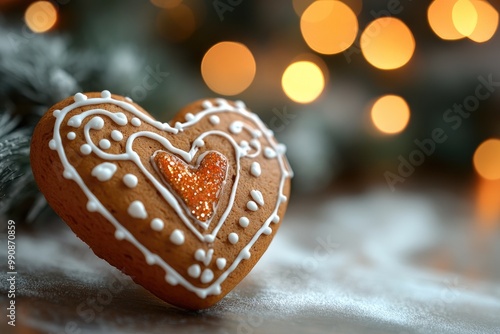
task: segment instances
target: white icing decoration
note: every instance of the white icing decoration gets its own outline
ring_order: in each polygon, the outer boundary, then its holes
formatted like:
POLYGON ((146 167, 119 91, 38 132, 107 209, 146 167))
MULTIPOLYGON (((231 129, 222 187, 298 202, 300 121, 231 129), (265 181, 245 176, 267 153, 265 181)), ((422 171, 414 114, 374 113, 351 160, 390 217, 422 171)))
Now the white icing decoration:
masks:
POLYGON ((107 98, 111 98, 111 93, 107 90, 103 90, 101 93, 101 97, 107 99, 107 98))
POLYGON ((242 132, 243 127, 243 123, 240 121, 234 121, 229 127, 229 131, 234 134, 238 134, 242 132))
POLYGON ((188 275, 194 278, 198 278, 199 277, 201 273, 201 269, 200 265, 196 264, 192 264, 188 269, 188 275))
POLYGON ((118 130, 113 130, 111 133, 111 138, 115 141, 121 141, 123 138, 123 134, 118 130))
POLYGON ((285 145, 281 143, 278 143, 276 147, 276 151, 278 154, 282 154, 282 155, 286 153, 286 145, 285 145))
POLYGON ((201 139, 199 138, 195 140, 193 144, 195 146, 199 147, 203 147, 205 144, 205 142, 201 139))
POLYGON ((129 97, 127 96, 126 95, 125 100, 131 103, 134 101, 129 97))
POLYGON ((272 229, 270 227, 266 227, 263 231, 263 234, 268 235, 270 235, 272 233, 272 229))
POLYGON ((134 218, 142 219, 146 219, 148 215, 147 214, 144 204, 140 201, 137 200, 132 202, 129 206, 127 211, 130 216, 134 218))
POLYGON ((82 144, 80 148, 80 152, 85 155, 89 155, 92 151, 92 147, 88 144, 82 144))
POLYGON ((101 130, 104 126, 104 120, 101 118, 103 117, 96 116, 98 117, 94 117, 88 124, 88 126, 92 129, 101 130))
POLYGON ((68 132, 67 137, 67 139, 72 140, 74 140, 76 137, 76 133, 74 132, 68 132))
POLYGON ((123 176, 123 181, 126 186, 130 188, 134 188, 136 187, 138 183, 138 179, 135 175, 131 174, 127 174, 123 176))
POLYGON ((96 202, 92 201, 88 201, 86 207, 89 212, 96 212, 98 208, 98 206, 96 202))
POLYGON ((256 202, 252 201, 248 201, 246 206, 248 210, 255 211, 259 210, 258 209, 258 206, 256 202))
POLYGON ((184 243, 185 239, 183 232, 180 230, 176 229, 171 233, 170 237, 170 241, 174 244, 177 245, 181 245, 184 243))
POLYGON ((209 120, 212 125, 216 125, 220 124, 220 119, 217 115, 213 115, 209 117, 209 120))
POLYGON ((63 173, 63 177, 67 179, 72 179, 73 175, 71 171, 67 170, 66 169, 63 173))
POLYGON ((211 108, 213 106, 211 102, 207 100, 206 100, 202 102, 202 107, 205 109, 211 108))
POLYGON ((261 167, 259 163, 255 161, 253 162, 252 162, 250 170, 251 175, 253 175, 255 177, 259 177, 261 174, 261 167))
POLYGON ((205 259, 206 254, 205 250, 201 249, 197 249, 194 255, 195 259, 201 262, 203 262, 205 259))
POLYGON ((279 197, 280 202, 283 203, 287 201, 287 197, 285 195, 281 194, 279 197))
POLYGON ((211 282, 213 280, 214 276, 213 271, 210 269, 205 269, 202 274, 201 277, 201 282, 205 284, 211 282))
POLYGON ((250 221, 249 220, 247 217, 241 217, 239 220, 239 225, 244 228, 246 228, 249 224, 250 221))
POLYGON ((186 113, 185 116, 185 120, 188 121, 192 121, 195 117, 192 113, 186 113))
POLYGON ((156 231, 160 231, 164 228, 164 224, 163 220, 162 220, 158 218, 155 218, 151 221, 150 225, 152 229, 156 231))
POLYGON ((62 110, 57 109, 53 111, 53 116, 57 118, 59 115, 61 111, 62 110))
POLYGON ((272 219, 271 222, 274 223, 278 223, 280 220, 280 218, 276 213, 273 217, 272 215, 272 219))
POLYGON ((262 193, 258 190, 251 190, 250 194, 252 198, 255 202, 261 206, 265 205, 264 204, 264 199, 262 193))
MULTIPOLYGON (((293 174, 284 156, 276 153, 278 148, 272 133, 256 115, 244 109, 242 105, 234 105, 223 99, 217 99, 215 104, 203 103, 204 109, 194 115, 194 119, 183 123, 176 123, 175 127, 157 121, 142 113, 135 105, 109 97, 110 98, 97 97, 87 98, 82 94, 76 94, 74 103, 65 107, 58 113, 53 113, 56 119, 52 138, 56 143, 56 149, 64 169, 63 176, 70 177, 81 189, 89 201, 95 203, 95 211, 104 216, 116 229, 122 231, 124 238, 144 254, 145 258, 154 258, 156 264, 165 271, 165 279, 168 284, 175 285, 179 284, 201 298, 221 293, 221 285, 242 261, 250 257, 250 249, 263 234, 265 229, 277 214, 281 204, 279 196, 283 194, 285 183, 293 174), (105 123, 92 118, 84 125, 83 138, 89 147, 88 154, 94 153, 98 158, 112 162, 117 161, 133 162, 144 177, 164 199, 194 236, 203 242, 213 242, 233 208, 239 183, 242 159, 254 159, 262 154, 261 143, 274 152, 276 158, 275 162, 279 177, 278 196, 267 218, 263 218, 261 225, 249 239, 244 247, 216 278, 212 277, 209 286, 201 287, 191 282, 162 259, 153 253, 136 239, 99 200, 92 192, 78 172, 78 166, 73 166, 67 158, 60 131, 67 125, 76 128, 80 127, 85 119, 95 116, 104 116, 109 125, 122 126, 127 124, 129 119, 135 117, 159 131, 139 131, 128 136, 122 151, 116 154, 107 153, 101 150, 92 139, 92 129, 98 130, 105 123), (141 158, 134 150, 134 141, 138 138, 148 138, 158 143, 162 148, 190 163, 196 155, 199 148, 193 145, 187 152, 172 145, 168 138, 189 128, 201 121, 223 113, 239 118, 241 123, 241 131, 249 132, 251 148, 242 149, 231 134, 223 129, 208 130, 194 139, 204 139, 209 136, 217 136, 228 142, 234 150, 234 166, 235 174, 226 209, 218 215, 214 226, 208 230, 209 222, 204 223, 192 222, 187 215, 182 203, 146 168, 141 158), (116 106, 124 112, 113 112, 97 107, 104 104, 116 106), (68 116, 74 109, 85 107, 85 111, 73 116, 68 116), (195 224, 199 224, 203 230, 210 231, 204 234, 195 224), (258 138, 258 130, 263 134, 260 140, 252 140, 258 138), (167 135, 158 132, 164 131, 167 135)), ((233 130, 239 131, 239 127, 235 125, 233 130)))
POLYGON ((105 162, 100 164, 93 168, 91 175, 95 177, 100 181, 106 181, 110 180, 116 171, 117 167, 114 163, 105 162))
POLYGON ((264 156, 269 159, 275 158, 277 155, 276 151, 269 147, 266 147, 264 150, 264 156))
POLYGON ((156 263, 154 256, 153 256, 149 254, 147 255, 146 256, 146 261, 148 265, 152 265, 156 263))
POLYGON ((78 93, 74 95, 74 101, 78 103, 79 102, 83 102, 87 100, 88 98, 87 96, 81 93, 78 93))
POLYGON ((235 101, 236 108, 237 107, 241 109, 245 109, 246 107, 245 103, 243 101, 239 100, 237 101, 235 101))
POLYGON ((220 270, 224 269, 227 263, 227 260, 224 258, 217 258, 216 263, 217 268, 220 270))
POLYGON ((228 235, 228 239, 231 244, 236 244, 238 242, 239 238, 238 234, 237 234, 233 232, 228 235))
POLYGON ((135 117, 133 118, 132 118, 130 122, 133 126, 137 127, 141 125, 141 120, 139 118, 135 117))
POLYGON ((56 150, 57 148, 57 144, 55 140, 53 139, 49 141, 49 148, 52 150, 56 150))
POLYGON ((116 230, 114 235, 117 240, 121 240, 125 239, 126 235, 123 231, 119 230, 116 230))
POLYGON ((104 150, 109 149, 111 146, 111 144, 109 140, 107 139, 101 139, 99 143, 99 147, 104 150))

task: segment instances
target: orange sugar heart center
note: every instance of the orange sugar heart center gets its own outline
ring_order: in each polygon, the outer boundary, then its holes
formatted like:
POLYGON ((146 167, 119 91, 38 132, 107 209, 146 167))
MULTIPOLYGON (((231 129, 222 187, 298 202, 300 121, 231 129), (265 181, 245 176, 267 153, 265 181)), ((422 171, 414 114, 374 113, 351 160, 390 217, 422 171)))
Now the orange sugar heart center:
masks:
POLYGON ((217 152, 211 151, 205 154, 197 167, 188 164, 177 156, 164 151, 159 151, 154 155, 153 160, 157 168, 163 179, 185 204, 193 217, 199 221, 204 222, 208 221, 213 215, 223 188, 226 178, 228 163, 225 156, 217 152))

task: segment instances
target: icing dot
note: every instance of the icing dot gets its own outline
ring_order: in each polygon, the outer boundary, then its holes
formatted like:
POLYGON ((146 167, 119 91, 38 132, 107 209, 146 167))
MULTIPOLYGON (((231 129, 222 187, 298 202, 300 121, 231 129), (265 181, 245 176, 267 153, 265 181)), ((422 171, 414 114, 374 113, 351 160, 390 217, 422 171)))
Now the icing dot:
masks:
POLYGON ((68 170, 65 170, 63 173, 63 177, 67 179, 71 179, 72 177, 72 172, 68 170))
POLYGON ((142 219, 146 219, 148 215, 147 214, 144 204, 140 201, 137 200, 132 202, 129 206, 127 211, 130 216, 134 218, 142 219))
POLYGON ((181 245, 184 243, 185 239, 183 232, 181 230, 175 229, 170 236, 170 240, 173 244, 177 245, 181 245))
POLYGON ((251 139, 250 143, 250 147, 251 145, 254 149, 258 149, 260 148, 260 144, 259 140, 254 138, 255 139, 251 139))
POLYGON ((90 145, 88 144, 82 144, 80 148, 80 152, 85 155, 87 155, 91 153, 92 151, 92 149, 90 145))
POLYGON ((246 107, 245 103, 243 101, 239 100, 237 101, 235 101, 236 108, 237 107, 241 109, 245 109, 246 107))
POLYGON ((191 113, 187 113, 185 116, 186 121, 189 121, 194 120, 195 116, 191 113))
POLYGON ((173 275, 166 275, 165 279, 170 285, 174 286, 178 284, 178 279, 173 275))
POLYGON ((123 181, 126 186, 130 188, 134 188, 136 187, 138 183, 138 179, 135 175, 131 174, 127 174, 123 177, 123 181))
POLYGON ((244 149, 249 147, 249 145, 248 141, 244 140, 243 139, 240 143, 240 146, 244 149))
POLYGON ((251 196, 255 202, 262 206, 264 205, 264 201, 262 193, 258 190, 252 190, 250 193, 251 196))
POLYGON ((236 244, 238 242, 239 238, 238 234, 237 234, 233 232, 229 234, 228 239, 231 244, 236 244))
POLYGON ((253 131, 253 136, 257 138, 260 138, 262 136, 262 132, 259 130, 257 129, 253 131))
POLYGON ((118 125, 123 126, 127 124, 128 122, 127 116, 123 113, 122 112, 118 112, 114 114, 113 114, 112 118, 118 125))
POLYGON ((69 140, 73 140, 77 137, 76 136, 75 132, 68 132, 67 137, 69 140))
POLYGON ((280 217, 278 215, 274 215, 272 218, 272 222, 274 223, 278 223, 280 221, 280 217))
POLYGON ((90 128, 98 130, 101 130, 104 126, 104 120, 99 116, 97 116, 93 118, 92 119, 89 123, 90 128))
POLYGON ((216 98, 215 101, 218 105, 223 105, 227 104, 227 101, 225 99, 221 98, 216 98))
POLYGON ((244 228, 246 228, 249 224, 250 221, 249 220, 247 217, 241 217, 239 220, 239 225, 244 228))
POLYGON ((123 138, 123 134, 118 130, 113 130, 111 133, 111 138, 115 141, 121 141, 123 138))
POLYGON ((246 206, 248 207, 246 208, 252 211, 256 211, 258 210, 258 206, 256 202, 252 201, 248 201, 246 206))
POLYGON ((125 100, 129 102, 133 102, 133 101, 130 97, 126 96, 128 97, 125 97, 125 100))
POLYGON ((141 120, 139 118, 135 117, 130 120, 132 121, 130 121, 133 126, 137 127, 141 125, 141 120))
POLYGON ((204 261, 206 256, 206 252, 202 249, 197 249, 194 255, 195 259, 202 262, 204 261))
POLYGON ((220 122, 220 118, 218 117, 219 116, 213 115, 209 117, 209 120, 212 125, 218 125, 220 122))
POLYGON ((272 229, 270 227, 266 227, 265 229, 264 227, 263 234, 268 235, 270 235, 272 233, 272 229))
POLYGON ((216 238, 212 235, 205 235, 204 237, 204 241, 210 243, 212 243, 215 239, 216 238))
POLYGON ((174 126, 177 130, 182 132, 183 130, 183 128, 182 123, 178 122, 176 122, 174 126))
POLYGON ((161 231, 164 227, 164 223, 161 219, 157 218, 155 218, 151 221, 150 225, 153 230, 157 231, 161 231))
POLYGON ((213 271, 210 269, 205 269, 202 274, 201 277, 201 282, 204 283, 208 283, 213 280, 214 276, 213 271))
POLYGON ((85 95, 81 93, 78 93, 74 95, 74 101, 77 102, 82 102, 86 100, 87 100, 88 97, 85 95))
POLYGON ((206 144, 205 143, 202 139, 199 138, 194 141, 194 146, 201 147, 202 147, 206 144))
POLYGON ((210 108, 212 107, 212 103, 210 101, 206 100, 202 102, 202 107, 206 109, 210 108))
POLYGON ((109 149, 111 146, 111 144, 109 140, 107 139, 101 139, 99 143, 100 148, 104 150, 109 149))
POLYGON ((114 235, 117 240, 123 240, 125 238, 125 234, 124 232, 120 230, 116 230, 114 235))
POLYGON ((52 138, 49 142, 49 148, 52 150, 56 150, 57 146, 57 144, 55 140, 53 139, 52 138))
POLYGON ((270 147, 266 147, 264 150, 264 156, 269 159, 275 158, 277 155, 275 151, 271 148, 270 147))
POLYGON ((251 256, 251 254, 249 250, 247 249, 243 249, 241 253, 241 254, 244 260, 245 259, 249 259, 251 256))
POLYGON ((243 123, 240 121, 235 121, 230 125, 229 130, 230 132, 234 134, 240 134, 243 128, 243 123))
POLYGON ((281 143, 277 145, 276 150, 279 154, 285 154, 286 152, 286 145, 285 145, 281 143))
POLYGON ((89 212, 93 212, 97 211, 97 203, 93 201, 89 201, 89 203, 88 201, 86 207, 89 212))
POLYGON ((57 109, 53 111, 53 116, 57 118, 59 115, 61 111, 58 109, 57 109))
POLYGON ((104 98, 111 98, 111 93, 107 90, 103 90, 101 93, 101 97, 104 98))
POLYGON ((287 201, 287 197, 286 196, 281 194, 279 198, 280 200, 280 202, 286 202, 287 201))
POLYGON ((219 270, 221 270, 225 268, 227 261, 225 258, 219 258, 216 260, 216 264, 219 270))
POLYGON ((192 264, 188 269, 188 275, 194 278, 198 278, 199 277, 201 273, 201 269, 200 265, 196 264, 192 264))
POLYGON ((254 161, 255 162, 252 162, 250 170, 251 175, 255 177, 259 177, 261 174, 261 167, 259 163, 254 161))
POLYGON ((91 175, 97 178, 101 182, 110 180, 116 171, 117 167, 114 163, 105 162, 100 164, 93 168, 91 175))
POLYGON ((153 256, 148 254, 146 257, 146 260, 147 264, 152 265, 156 262, 154 257, 153 256))
POLYGON ((78 116, 73 116, 67 123, 67 125, 73 127, 77 128, 81 125, 82 121, 80 117, 77 115, 78 116))

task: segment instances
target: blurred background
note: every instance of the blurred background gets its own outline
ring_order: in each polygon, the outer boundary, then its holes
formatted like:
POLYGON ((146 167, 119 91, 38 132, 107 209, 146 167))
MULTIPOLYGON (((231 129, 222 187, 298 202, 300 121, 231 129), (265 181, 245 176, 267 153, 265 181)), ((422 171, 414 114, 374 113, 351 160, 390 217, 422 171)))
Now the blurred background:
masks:
MULTIPOLYGON (((249 108, 258 114, 287 146, 287 154, 295 173, 288 219, 272 248, 298 247, 305 252, 290 256, 289 266, 295 274, 311 271, 300 264, 319 241, 316 236, 327 235, 340 246, 327 268, 345 268, 350 262, 367 270, 363 275, 392 276, 395 262, 433 275, 430 280, 445 286, 437 295, 451 294, 453 303, 465 296, 457 286, 477 287, 492 300, 463 303, 487 310, 482 315, 468 314, 481 333, 498 333, 500 308, 500 38, 498 31, 500 4, 496 1, 474 0, 413 1, 409 0, 308 0, 274 1, 222 0, 80 1, 62 0, 40 1, 0 0, 0 185, 0 213, 38 230, 53 215, 38 193, 31 177, 27 156, 31 131, 38 119, 52 104, 79 91, 100 91, 104 89, 131 98, 160 119, 167 122, 181 107, 199 98, 217 96, 245 101, 249 108)), ((465 315, 451 310, 450 323, 465 315)), ((414 332, 409 324, 397 333, 414 332)), ((260 266, 275 262, 271 254, 260 266)), ((459 333, 461 329, 449 325, 450 332, 459 333)), ((384 278, 370 276, 384 286, 384 278)), ((425 302, 409 298, 411 303, 425 302)))

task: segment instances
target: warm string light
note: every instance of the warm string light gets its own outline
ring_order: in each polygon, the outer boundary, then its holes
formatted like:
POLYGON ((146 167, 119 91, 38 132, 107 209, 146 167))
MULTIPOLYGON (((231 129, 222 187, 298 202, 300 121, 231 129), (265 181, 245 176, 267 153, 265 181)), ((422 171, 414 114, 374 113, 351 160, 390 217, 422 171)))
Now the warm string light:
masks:
POLYGON ((51 29, 56 24, 57 20, 57 10, 51 2, 47 1, 36 1, 31 4, 27 9, 25 13, 25 22, 29 29, 36 33, 42 33, 47 31, 51 29))
POLYGON ((381 132, 387 134, 396 134, 402 132, 408 124, 410 119, 410 109, 406 101, 402 97, 395 95, 385 95, 376 100, 371 109, 370 115, 374 126, 381 132))
POLYGON ((491 39, 495 33, 498 27, 498 21, 499 15, 495 8, 486 0, 434 0, 430 5, 428 9, 428 21, 434 33, 444 40, 455 40, 467 37, 475 42, 482 43, 491 39))
POLYGON ((322 54, 336 54, 344 51, 352 45, 358 33, 358 22, 355 14, 350 7, 340 1, 315 1, 302 14, 300 22, 301 33, 308 46, 315 51, 322 54))
POLYGON ((414 53, 415 47, 415 41, 412 33, 408 27, 399 19, 391 17, 383 17, 373 21, 366 27, 361 36, 360 44, 363 55, 368 62, 375 67, 385 70, 390 70, 399 68, 408 63, 414 53))
POLYGON ((282 88, 286 95, 292 100, 298 103, 308 103, 312 102, 318 98, 322 92, 325 86, 325 81, 324 76, 319 66, 309 61, 298 61, 289 65, 284 72, 282 78, 282 88))
POLYGON ((201 65, 201 71, 204 81, 211 90, 217 93, 225 95, 235 95, 240 93, 247 89, 254 79, 256 72, 256 64, 252 53, 246 46, 240 43, 225 41, 212 46, 204 55, 201 65))

